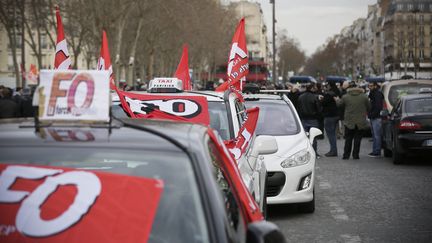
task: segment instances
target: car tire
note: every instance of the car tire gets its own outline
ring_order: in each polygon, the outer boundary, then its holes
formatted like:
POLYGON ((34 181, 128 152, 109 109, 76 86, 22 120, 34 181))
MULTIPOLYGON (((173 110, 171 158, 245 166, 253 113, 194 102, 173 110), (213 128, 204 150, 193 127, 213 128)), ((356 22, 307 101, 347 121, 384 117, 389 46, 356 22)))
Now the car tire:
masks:
POLYGON ((315 194, 313 190, 313 197, 312 201, 300 204, 299 207, 299 211, 303 213, 314 213, 315 209, 315 194))
POLYGON ((392 155, 392 151, 391 150, 384 147, 383 149, 384 155, 384 157, 391 157, 392 155))
POLYGON ((402 161, 403 163, 404 158, 403 154, 398 151, 397 141, 395 139, 393 142, 392 154, 392 158, 393 162, 395 165, 402 164, 402 161))

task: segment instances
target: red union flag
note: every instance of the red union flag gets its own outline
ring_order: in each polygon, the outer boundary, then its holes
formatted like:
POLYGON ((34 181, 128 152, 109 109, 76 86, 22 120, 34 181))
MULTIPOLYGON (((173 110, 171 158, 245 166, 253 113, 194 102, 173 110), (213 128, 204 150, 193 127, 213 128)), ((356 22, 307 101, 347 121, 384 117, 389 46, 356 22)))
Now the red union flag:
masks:
POLYGON ((70 69, 71 61, 69 53, 67 48, 67 44, 66 40, 64 36, 64 31, 62 22, 59 9, 57 6, 56 9, 57 31, 57 38, 56 51, 55 58, 54 69, 59 69, 61 70, 70 69))
POLYGON ((133 118, 163 119, 187 122, 198 123, 208 126, 210 123, 210 116, 209 116, 207 99, 205 97, 195 96, 166 96, 146 94, 138 94, 122 91, 117 89, 117 94, 118 94, 123 108, 128 115, 133 118))
POLYGON ((255 107, 247 110, 247 118, 242 126, 239 131, 235 139, 227 141, 225 143, 229 150, 231 152, 235 159, 239 159, 246 150, 255 132, 259 114, 259 107, 255 107))
POLYGON ((97 70, 107 70, 109 71, 110 83, 110 88, 115 91, 115 84, 114 79, 112 66, 110 56, 108 45, 108 43, 105 30, 103 30, 102 41, 102 43, 100 51, 100 56, 98 60, 97 70))
POLYGON ((164 186, 163 181, 155 179, 114 174, 103 172, 56 167, 0 164, 0 224, 1 228, 0 235, 0 242, 77 242, 147 242, 149 237, 164 186))
POLYGON ((183 46, 183 50, 181 58, 179 64, 175 73, 174 76, 179 79, 182 80, 183 86, 183 90, 192 90, 192 87, 189 73, 188 58, 188 45, 186 44, 184 45, 183 46))
POLYGON ((232 40, 232 44, 231 48, 228 62, 227 71, 228 80, 224 83, 217 87, 216 90, 222 92, 230 88, 234 89, 238 92, 241 92, 243 87, 242 82, 245 78, 249 71, 246 41, 245 34, 245 20, 246 19, 242 18, 239 23, 236 30, 232 40))

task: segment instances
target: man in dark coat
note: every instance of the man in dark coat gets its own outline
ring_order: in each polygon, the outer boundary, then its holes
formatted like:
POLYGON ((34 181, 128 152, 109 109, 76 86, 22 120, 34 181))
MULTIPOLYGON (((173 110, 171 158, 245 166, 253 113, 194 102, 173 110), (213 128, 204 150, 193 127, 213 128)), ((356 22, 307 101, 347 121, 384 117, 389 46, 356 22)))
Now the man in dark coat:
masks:
POLYGON ((379 89, 380 88, 376 81, 368 85, 370 90, 369 94, 369 98, 371 103, 371 109, 368 115, 370 120, 373 138, 373 147, 372 152, 368 154, 371 157, 381 157, 381 143, 382 123, 380 113, 383 108, 384 97, 382 93, 379 89))
MULTIPOLYGON (((319 129, 319 119, 321 111, 320 101, 317 94, 315 94, 317 88, 316 84, 312 83, 306 86, 306 91, 298 97, 298 112, 302 122, 303 127, 306 132, 309 132, 310 128, 314 127, 319 129)), ((317 143, 315 138, 313 142, 313 147, 316 153, 317 157, 319 157, 317 149, 317 143)))
POLYGON ((339 112, 336 103, 334 99, 336 97, 340 97, 340 92, 335 83, 331 82, 326 85, 326 90, 321 101, 322 107, 322 112, 324 119, 324 127, 330 146, 330 151, 324 155, 330 157, 334 157, 338 155, 337 149, 336 130, 338 124, 339 118, 339 112))
POLYGON ((12 90, 8 88, 4 88, 1 90, 3 99, 0 99, 0 119, 3 118, 10 118, 19 117, 19 108, 17 103, 13 100, 12 95, 12 90))

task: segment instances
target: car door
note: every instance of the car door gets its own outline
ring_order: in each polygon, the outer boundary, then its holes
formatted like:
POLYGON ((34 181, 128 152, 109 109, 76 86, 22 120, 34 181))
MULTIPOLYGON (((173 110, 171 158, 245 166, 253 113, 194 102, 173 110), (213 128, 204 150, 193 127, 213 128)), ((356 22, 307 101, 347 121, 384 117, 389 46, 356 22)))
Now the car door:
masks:
POLYGON ((400 122, 401 118, 402 111, 401 106, 402 108, 402 102, 399 100, 395 107, 393 109, 391 114, 390 115, 390 129, 388 129, 390 132, 391 133, 389 137, 392 140, 388 141, 391 143, 388 143, 391 149, 393 144, 397 138, 398 134, 398 128, 397 128, 400 122))

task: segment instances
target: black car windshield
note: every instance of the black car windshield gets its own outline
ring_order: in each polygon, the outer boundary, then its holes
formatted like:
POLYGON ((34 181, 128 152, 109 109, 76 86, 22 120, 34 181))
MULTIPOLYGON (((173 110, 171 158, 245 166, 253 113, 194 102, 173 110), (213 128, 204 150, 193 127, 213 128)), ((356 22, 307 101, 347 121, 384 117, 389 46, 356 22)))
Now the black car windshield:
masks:
POLYGON ((432 84, 412 83, 413 84, 407 83, 409 84, 395 85, 391 86, 389 91, 389 95, 388 97, 389 101, 392 106, 395 106, 398 100, 403 96, 411 94, 418 94, 421 88, 432 88, 432 84))
MULTIPOLYGON (((209 242, 208 231, 194 171, 189 158, 185 153, 173 151, 147 151, 143 149, 135 149, 107 148, 92 146, 60 146, 56 144, 52 146, 3 146, 0 150, 0 165, 5 164, 56 167, 67 167, 79 170, 88 170, 97 174, 102 182, 102 192, 121 186, 134 178, 140 181, 144 178, 157 179, 163 181, 163 187, 159 201, 157 205, 156 214, 152 224, 151 231, 148 242, 209 242), (113 182, 104 184, 102 178, 102 174, 109 174, 124 178, 119 184, 113 182)), ((129 212, 127 208, 123 208, 121 202, 130 202, 136 198, 131 196, 132 192, 128 190, 114 196, 122 198, 113 205, 119 206, 122 216, 126 215, 131 227, 141 227, 133 222, 139 222, 138 218, 149 216, 145 215, 138 216, 136 212, 129 212)), ((106 229, 101 237, 110 238, 110 234, 120 234, 114 230, 106 229)), ((116 219, 121 217, 110 210, 111 216, 116 219)), ((148 195, 143 195, 145 200, 149 200, 148 195)))
POLYGON ((425 113, 432 114, 432 97, 430 98, 425 98, 408 100, 406 101, 405 110, 406 113, 425 113))
POLYGON ((210 119, 210 127, 216 130, 222 138, 222 139, 226 140, 230 139, 229 123, 227 110, 224 102, 220 102, 210 101, 208 104, 210 119))
POLYGON ((300 132, 299 125, 293 112, 291 108, 285 101, 281 100, 262 100, 257 101, 247 101, 246 104, 247 108, 258 106, 260 109, 259 117, 256 131, 257 135, 270 135, 277 136, 292 135, 296 134, 300 132))

